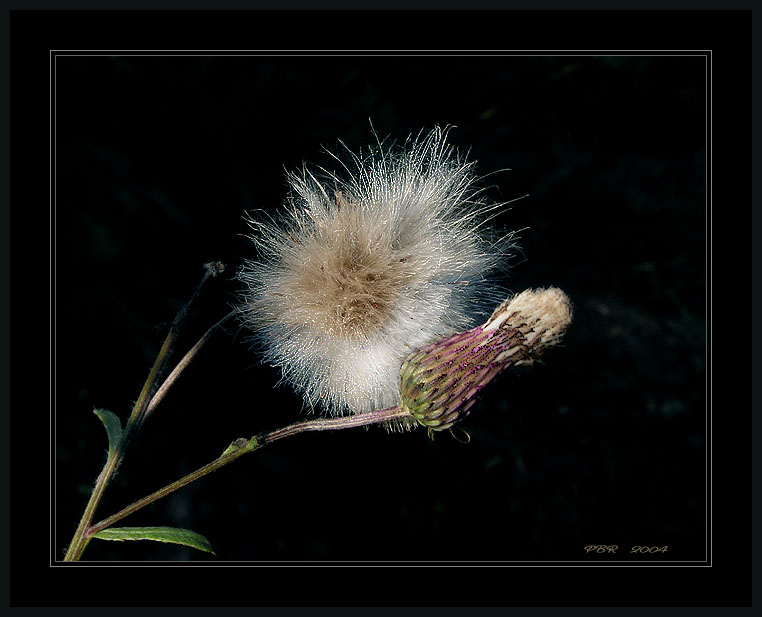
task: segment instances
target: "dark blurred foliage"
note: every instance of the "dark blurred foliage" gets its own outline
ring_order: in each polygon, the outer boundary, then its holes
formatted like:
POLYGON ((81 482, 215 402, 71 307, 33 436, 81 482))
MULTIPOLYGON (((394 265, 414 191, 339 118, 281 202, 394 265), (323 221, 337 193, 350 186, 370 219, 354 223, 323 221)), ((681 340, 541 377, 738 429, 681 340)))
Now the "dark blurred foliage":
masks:
MULTIPOLYGON (((321 147, 336 151, 338 138, 354 149, 372 142, 369 118, 380 135, 399 139, 437 125, 456 125, 449 139, 478 161, 478 172, 487 175, 488 193, 495 200, 519 199, 497 221, 506 229, 520 229, 520 248, 503 285, 510 291, 556 284, 574 300, 575 319, 562 346, 548 353, 543 364, 504 374, 461 426, 472 438, 466 446, 447 434, 388 434, 379 427, 293 437, 257 452, 123 521, 125 525, 168 525, 190 528, 211 539, 219 560, 602 560, 584 554, 586 544, 617 544, 624 560, 633 545, 670 547, 660 560, 699 560, 705 557, 705 58, 695 57, 122 57, 58 57, 56 69, 56 534, 61 557, 105 457, 106 435, 91 408, 104 406, 126 419, 169 325, 200 279, 204 262, 220 260, 229 266, 224 278, 208 284, 177 344, 179 355, 228 310, 238 291, 233 276, 242 259, 254 255, 242 214, 251 209, 277 210, 286 192, 283 169, 296 169, 305 160, 331 166, 321 147)), ((300 401, 249 348, 244 332, 232 325, 211 340, 144 427, 98 511, 97 520, 217 457, 231 441, 305 418, 300 401)), ((167 544, 92 542, 84 556, 91 560, 204 560, 216 558, 167 544)))

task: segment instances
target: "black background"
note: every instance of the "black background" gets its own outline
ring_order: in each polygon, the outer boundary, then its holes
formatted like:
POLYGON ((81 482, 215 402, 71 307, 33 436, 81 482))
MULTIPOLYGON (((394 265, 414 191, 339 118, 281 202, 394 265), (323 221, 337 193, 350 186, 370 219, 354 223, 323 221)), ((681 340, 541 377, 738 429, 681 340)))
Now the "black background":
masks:
MULTIPOLYGON (((423 431, 399 437, 377 429, 298 437, 274 446, 134 517, 128 524, 165 524, 193 529, 211 538, 220 560, 566 560, 583 558, 588 544, 618 544, 618 558, 629 560, 632 545, 669 546, 659 561, 705 558, 705 333, 706 57, 241 57, 60 57, 56 58, 57 415, 58 533, 66 540, 103 453, 102 428, 89 412, 96 405, 126 417, 169 321, 192 291, 204 262, 220 258, 233 274, 241 259, 254 254, 241 215, 249 208, 276 210, 286 191, 282 170, 320 156, 320 145, 335 147, 336 138, 358 145, 371 141, 369 116, 380 133, 401 136, 435 124, 453 123, 452 142, 470 149, 482 172, 511 168, 490 178, 498 199, 529 195, 500 217, 499 224, 520 229, 522 254, 504 285, 514 291, 551 284, 566 290, 576 307, 574 324, 561 350, 547 357, 545 365, 507 376, 491 388, 463 427, 473 439, 466 447, 443 434, 432 443, 423 431)), ((231 440, 298 420, 301 405, 257 359, 233 327, 207 348, 146 426, 102 506, 105 513, 213 459, 231 440)), ((204 559, 202 555, 164 545, 91 543, 87 559, 204 559)), ((225 312, 237 289, 233 280, 209 288, 177 348, 184 349, 225 312)))
MULTIPOLYGON (((238 289, 231 277, 242 259, 253 255, 241 214, 249 208, 277 209, 285 193, 283 170, 299 167, 303 160, 326 163, 321 146, 335 151, 337 138, 356 149, 371 141, 369 118, 380 135, 401 139, 424 128, 452 123, 451 143, 470 152, 482 174, 512 169, 489 177, 488 195, 503 202, 526 194, 497 220, 504 228, 523 229, 505 289, 553 285, 563 288, 574 301, 575 319, 562 346, 547 355, 544 364, 506 374, 489 388, 462 427, 472 438, 466 446, 443 434, 431 441, 423 431, 391 435, 378 428, 298 436, 264 449, 123 521, 128 525, 166 525, 192 528, 213 542, 216 557, 169 544, 90 542, 85 561, 385 561, 628 562, 702 562, 708 557, 706 519, 707 249, 707 59, 702 55, 523 54, 512 56, 315 57, 135 56, 58 56, 55 60, 55 461, 53 559, 61 559, 105 456, 105 434, 91 410, 97 405, 126 418, 171 320, 199 281, 203 262, 219 259, 228 265, 227 277, 208 286, 177 346, 180 353, 228 309, 238 289), (589 544, 617 544, 617 556, 584 553, 589 544), (665 555, 631 555, 631 546, 669 546, 665 555)), ((211 341, 144 428, 98 510, 98 519, 215 458, 232 440, 303 419, 299 397, 277 384, 278 371, 260 364, 236 326, 211 341)))

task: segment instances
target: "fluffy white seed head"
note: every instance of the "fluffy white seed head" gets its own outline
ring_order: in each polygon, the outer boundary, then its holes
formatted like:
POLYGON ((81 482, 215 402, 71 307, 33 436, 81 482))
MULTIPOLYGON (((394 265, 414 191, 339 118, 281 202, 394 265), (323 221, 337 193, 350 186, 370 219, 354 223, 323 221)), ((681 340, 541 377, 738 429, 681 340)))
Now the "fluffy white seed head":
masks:
POLYGON ((436 129, 398 146, 379 144, 365 156, 349 153, 341 175, 321 170, 287 175, 292 192, 278 218, 250 218, 258 258, 245 262, 238 276, 244 285, 241 308, 245 325, 253 331, 267 361, 281 368, 284 379, 303 395, 310 409, 316 406, 332 414, 360 413, 399 404, 400 365, 412 350, 474 325, 498 293, 487 278, 503 262, 511 245, 510 234, 497 237, 485 224, 502 205, 483 202, 474 186, 473 168, 446 141, 447 131, 436 129))

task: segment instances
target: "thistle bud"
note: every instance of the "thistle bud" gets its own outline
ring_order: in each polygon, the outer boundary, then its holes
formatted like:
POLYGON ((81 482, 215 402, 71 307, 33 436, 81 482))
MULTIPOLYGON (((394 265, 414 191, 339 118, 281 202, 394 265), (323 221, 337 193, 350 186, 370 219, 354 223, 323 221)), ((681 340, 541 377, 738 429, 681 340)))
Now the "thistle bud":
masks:
POLYGON ((503 302, 485 324, 426 346, 409 356, 401 367, 401 404, 419 424, 428 428, 430 432, 446 430, 465 417, 475 402, 477 393, 503 370, 515 365, 531 363, 541 355, 545 348, 558 342, 571 321, 571 304, 565 293, 556 288, 525 291, 503 302))

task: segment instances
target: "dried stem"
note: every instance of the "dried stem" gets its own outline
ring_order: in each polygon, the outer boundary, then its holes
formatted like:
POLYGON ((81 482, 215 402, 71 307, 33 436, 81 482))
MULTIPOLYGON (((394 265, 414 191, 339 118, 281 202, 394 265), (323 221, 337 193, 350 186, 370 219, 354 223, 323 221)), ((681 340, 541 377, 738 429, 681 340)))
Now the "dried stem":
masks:
POLYGON ((214 330, 219 327, 229 319, 238 313, 237 309, 232 311, 211 327, 206 332, 186 354, 175 367, 156 392, 150 401, 142 417, 141 423, 149 416, 163 399, 168 391, 183 371, 192 361, 210 337, 214 330))

